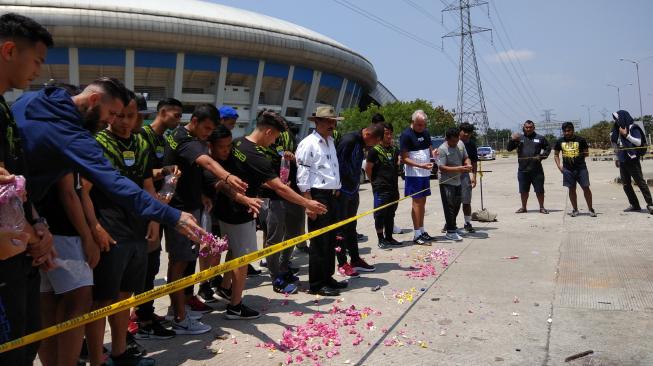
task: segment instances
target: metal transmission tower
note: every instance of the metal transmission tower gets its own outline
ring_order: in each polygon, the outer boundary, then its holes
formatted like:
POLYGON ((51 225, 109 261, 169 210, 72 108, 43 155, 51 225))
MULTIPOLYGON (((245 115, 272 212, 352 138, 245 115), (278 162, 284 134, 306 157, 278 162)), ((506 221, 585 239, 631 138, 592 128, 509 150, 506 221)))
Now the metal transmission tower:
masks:
POLYGON ((480 134, 485 135, 489 127, 489 123, 485 103, 473 40, 473 34, 483 32, 490 31, 492 29, 473 26, 471 22, 470 8, 488 4, 487 2, 476 0, 460 0, 456 3, 452 3, 444 8, 442 12, 455 11, 459 12, 460 20, 460 26, 459 30, 446 34, 441 38, 456 37, 461 37, 460 46, 459 73, 458 86, 458 96, 456 114, 457 123, 469 122, 478 128, 480 134))

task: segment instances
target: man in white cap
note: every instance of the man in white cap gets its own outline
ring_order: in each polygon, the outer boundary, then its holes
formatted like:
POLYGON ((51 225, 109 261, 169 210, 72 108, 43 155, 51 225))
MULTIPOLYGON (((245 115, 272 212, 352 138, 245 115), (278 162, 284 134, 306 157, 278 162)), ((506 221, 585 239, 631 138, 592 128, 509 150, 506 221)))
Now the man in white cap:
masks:
MULTIPOLYGON (((318 201, 326 206, 327 212, 321 216, 307 210, 309 232, 328 226, 336 221, 336 201, 341 185, 337 155, 333 135, 337 122, 343 118, 336 116, 335 109, 331 106, 320 106, 309 120, 315 122, 315 130, 300 142, 295 155, 298 166, 297 177, 297 186, 304 197, 318 201)), ((309 293, 325 296, 339 296, 340 290, 347 287, 346 282, 338 282, 333 277, 335 270, 335 231, 330 231, 312 239, 309 251, 309 293)))

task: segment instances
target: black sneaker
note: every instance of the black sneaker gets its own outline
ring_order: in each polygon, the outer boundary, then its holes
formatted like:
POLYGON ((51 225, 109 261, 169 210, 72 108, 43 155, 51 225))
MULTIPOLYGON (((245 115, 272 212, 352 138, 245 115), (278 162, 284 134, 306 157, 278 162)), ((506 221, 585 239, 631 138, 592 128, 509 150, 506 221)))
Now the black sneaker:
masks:
POLYGON ((225 314, 225 319, 236 320, 255 319, 260 317, 260 313, 254 310, 247 307, 242 302, 238 305, 234 306, 228 304, 225 314))
POLYGON ((402 242, 400 242, 393 238, 386 238, 385 240, 388 245, 393 246, 401 246, 402 244, 402 242))
POLYGON ((305 254, 309 254, 309 249, 308 245, 305 245, 301 246, 297 246, 296 248, 301 252, 305 254))
POLYGON ((224 300, 229 301, 231 300, 231 289, 226 289, 219 286, 216 290, 215 292, 220 298, 224 300))
POLYGON ((436 238, 431 236, 426 232, 424 231, 421 235, 420 237, 424 240, 428 242, 437 240, 436 239, 436 238))
POLYGON ((421 245, 430 246, 431 244, 427 242, 427 241, 422 238, 422 236, 420 236, 415 238, 414 237, 413 243, 419 245, 421 245))
POLYGON ((653 205, 648 205, 646 206, 649 213, 649 214, 653 215, 653 205))
POLYGON ((623 212, 639 212, 641 211, 641 207, 637 206, 629 205, 625 210, 624 208, 623 212))
POLYGON ((223 279, 222 275, 218 275, 210 280, 210 286, 214 291, 221 286, 222 281, 223 279))
POLYGON ((465 231, 468 233, 474 233, 476 231, 473 227, 471 223, 465 223, 464 226, 465 231))
POLYGON ((170 330, 162 326, 160 322, 155 320, 148 324, 139 324, 139 328, 137 332, 134 336, 135 339, 140 340, 160 340, 169 339, 175 337, 176 333, 172 330, 170 330))
POLYGON ((368 237, 363 234, 357 233, 357 241, 360 242, 366 242, 368 238, 368 237))
POLYGON ((260 276, 262 272, 261 270, 258 270, 254 268, 251 264, 248 264, 248 268, 247 277, 251 277, 260 276))
POLYGON ((127 333, 126 338, 126 349, 125 354, 129 353, 130 354, 136 357, 142 357, 146 355, 147 354, 147 350, 141 345, 137 342, 136 341, 135 337, 131 333, 127 333))
POLYGON ((389 249, 389 244, 386 239, 379 239, 378 244, 377 244, 380 249, 389 249))
POLYGON ((595 211, 593 210, 595 209, 589 209, 589 213, 590 217, 597 217, 597 215, 595 211))
POLYGON ((133 354, 128 350, 119 356, 111 356, 110 360, 107 364, 115 366, 152 366, 156 364, 154 359, 136 355, 133 354))
POLYGON ((211 287, 211 284, 207 282, 201 284, 198 293, 198 295, 205 303, 209 303, 217 301, 217 299, 214 291, 211 287))

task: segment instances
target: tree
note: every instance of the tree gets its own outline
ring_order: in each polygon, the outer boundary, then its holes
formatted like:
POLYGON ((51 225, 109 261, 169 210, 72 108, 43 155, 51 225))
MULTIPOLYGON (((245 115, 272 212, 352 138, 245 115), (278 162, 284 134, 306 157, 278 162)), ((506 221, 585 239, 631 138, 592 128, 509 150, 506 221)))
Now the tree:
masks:
POLYGON ((387 104, 383 106, 369 105, 367 109, 362 111, 355 107, 343 111, 344 121, 339 124, 337 129, 342 133, 359 130, 368 126, 371 122, 372 116, 376 113, 381 113, 384 117, 386 121, 392 124, 396 136, 400 134, 404 129, 410 125, 412 113, 419 109, 423 110, 428 116, 428 127, 429 133, 433 136, 443 136, 448 128, 456 126, 453 113, 445 109, 441 106, 434 107, 432 103, 428 101, 418 99, 413 101, 400 101, 387 104))
POLYGON ((578 134, 586 139, 591 147, 597 148, 601 148, 605 149, 610 147, 610 133, 614 122, 610 121, 601 121, 593 125, 589 128, 581 129, 583 130, 578 131, 578 134))

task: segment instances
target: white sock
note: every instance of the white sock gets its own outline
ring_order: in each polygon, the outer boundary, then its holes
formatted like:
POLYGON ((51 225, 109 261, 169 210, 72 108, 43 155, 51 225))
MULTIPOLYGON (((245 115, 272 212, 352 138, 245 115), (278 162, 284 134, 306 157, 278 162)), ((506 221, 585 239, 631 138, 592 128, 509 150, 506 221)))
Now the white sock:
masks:
POLYGON ((471 216, 464 216, 464 219, 466 224, 470 224, 471 222, 471 216))
POLYGON ((422 232, 423 231, 419 228, 417 229, 415 229, 415 233, 414 237, 417 238, 420 236, 421 236, 422 232))
POLYGON ((420 227, 419 229, 421 233, 424 233, 425 232, 424 227, 420 227))

